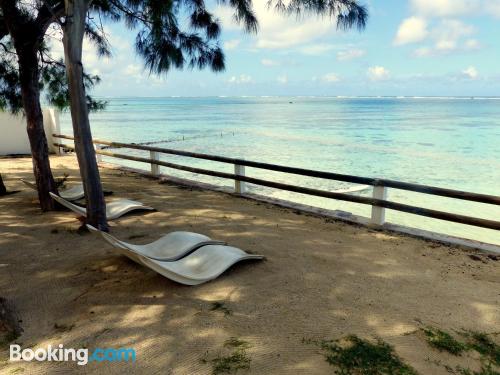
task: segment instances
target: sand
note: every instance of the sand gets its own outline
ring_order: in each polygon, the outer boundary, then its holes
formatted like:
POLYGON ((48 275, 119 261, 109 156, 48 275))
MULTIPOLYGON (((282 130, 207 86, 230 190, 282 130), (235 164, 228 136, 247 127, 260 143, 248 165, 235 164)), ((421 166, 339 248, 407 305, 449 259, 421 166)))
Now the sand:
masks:
MULTIPOLYGON (((500 264, 479 253, 302 214, 270 205, 221 193, 166 184, 131 173, 113 169, 100 169, 104 187, 114 191, 114 196, 138 200, 157 208, 157 212, 127 216, 112 222, 111 233, 128 242, 147 243, 170 231, 185 230, 203 233, 251 252, 266 255, 266 262, 240 263, 215 281, 195 287, 179 285, 115 253, 111 247, 95 236, 76 232, 80 223, 71 212, 42 213, 37 206, 36 195, 17 180, 32 177, 30 158, 0 159, 0 170, 9 189, 23 191, 0 199, 0 295, 15 304, 24 332, 17 341, 25 348, 63 343, 67 347, 133 347, 137 353, 136 363, 107 363, 78 366, 74 363, 32 362, 8 363, 5 347, 0 355, 0 373, 49 374, 53 373, 158 374, 210 374, 212 369, 209 361, 220 353, 225 339, 235 337, 249 342, 250 369, 238 372, 242 374, 332 374, 333 370, 315 345, 304 343, 303 339, 335 339, 352 333, 367 338, 379 337, 393 345, 398 355, 422 374, 448 374, 442 363, 477 368, 478 364, 469 358, 456 358, 431 349, 417 330, 428 324, 448 330, 470 329, 491 333, 500 331, 500 264), (222 302, 233 312, 229 315, 211 310, 214 302, 222 302), (470 254, 476 254, 480 260, 472 260, 470 254)), ((56 177, 69 172, 71 179, 79 179, 74 156, 54 157, 50 159, 56 177)))

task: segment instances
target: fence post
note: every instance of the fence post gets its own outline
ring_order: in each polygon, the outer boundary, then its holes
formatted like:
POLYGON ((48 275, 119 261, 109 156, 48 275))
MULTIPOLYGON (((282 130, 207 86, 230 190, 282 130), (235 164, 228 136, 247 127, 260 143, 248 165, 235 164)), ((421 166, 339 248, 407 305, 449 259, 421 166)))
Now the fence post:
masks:
MULTIPOLYGON (((159 176, 160 174, 160 166, 156 164, 151 163, 151 172, 153 176, 159 176)), ((150 158, 153 160, 158 161, 160 160, 159 155, 159 153, 155 151, 150 151, 150 158)))
MULTIPOLYGON (((246 189, 245 188, 245 182, 241 181, 235 180, 235 192, 238 194, 244 194, 246 189)), ((245 176, 245 166, 235 164, 234 167, 235 174, 239 176, 245 176)))
MULTIPOLYGON (((371 224, 379 225, 380 226, 384 224, 385 220, 385 208, 377 206, 372 206, 371 217, 371 224)), ((373 188, 373 199, 386 200, 387 198, 387 188, 384 186, 375 185, 373 188)))
MULTIPOLYGON (((101 163, 102 161, 102 155, 96 153, 96 159, 97 163, 101 163)), ((95 151, 98 151, 102 149, 102 146, 97 144, 94 144, 94 147, 95 151)))

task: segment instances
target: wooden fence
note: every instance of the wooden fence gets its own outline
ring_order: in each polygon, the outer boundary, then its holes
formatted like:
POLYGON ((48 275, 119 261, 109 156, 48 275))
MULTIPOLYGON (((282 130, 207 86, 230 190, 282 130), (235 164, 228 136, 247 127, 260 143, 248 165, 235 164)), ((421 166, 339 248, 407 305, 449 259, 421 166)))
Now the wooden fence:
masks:
MULTIPOLYGON (((387 200, 387 190, 391 188, 468 201, 496 205, 500 205, 500 196, 482 194, 385 179, 371 178, 278 165, 273 164, 191 152, 150 146, 116 142, 94 139, 93 141, 96 146, 96 154, 117 158, 150 164, 152 174, 156 176, 160 175, 160 166, 210 176, 234 180, 236 193, 244 194, 246 183, 314 196, 371 205, 371 223, 375 225, 383 225, 385 221, 385 208, 412 214, 468 225, 496 230, 500 230, 500 221, 491 220, 467 216, 399 203, 387 200), (373 186, 373 192, 372 197, 359 196, 346 193, 327 191, 271 181, 247 176, 245 172, 245 167, 249 167, 304 176, 373 186), (192 167, 173 163, 160 160, 160 154, 169 154, 229 164, 234 165, 234 173, 228 173, 192 167), (150 152, 150 158, 140 157, 118 153, 101 149, 102 145, 114 149, 126 148, 150 152)), ((57 147, 74 150, 74 146, 60 143, 53 143, 57 147)), ((53 134, 55 138, 74 140, 73 136, 53 134)))

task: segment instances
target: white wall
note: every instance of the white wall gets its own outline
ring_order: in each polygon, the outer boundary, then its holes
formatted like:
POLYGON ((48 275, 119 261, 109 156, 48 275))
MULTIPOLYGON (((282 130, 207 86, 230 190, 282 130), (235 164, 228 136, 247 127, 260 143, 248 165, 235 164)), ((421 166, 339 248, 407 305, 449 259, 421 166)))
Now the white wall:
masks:
MULTIPOLYGON (((12 115, 6 112, 0 112, 0 155, 21 154, 31 154, 29 142, 26 129, 26 119, 21 115, 12 115)), ((52 145, 53 141, 52 133, 60 134, 59 113, 58 111, 52 108, 43 108, 44 126, 49 148, 49 152, 58 152, 57 148, 52 145)))

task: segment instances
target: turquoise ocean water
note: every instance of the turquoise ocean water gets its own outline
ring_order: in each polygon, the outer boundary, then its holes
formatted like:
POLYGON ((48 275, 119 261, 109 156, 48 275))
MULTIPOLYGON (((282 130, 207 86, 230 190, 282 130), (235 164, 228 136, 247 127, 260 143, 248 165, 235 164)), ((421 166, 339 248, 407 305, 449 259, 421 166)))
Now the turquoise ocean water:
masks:
MULTIPOLYGON (((376 98, 273 97, 213 97, 209 98, 109 98, 106 111, 90 115, 94 138, 125 142, 142 142, 167 141, 156 146, 228 156, 291 166, 371 177, 385 178, 495 195, 500 195, 500 98, 376 98)), ((500 221, 500 207, 389 189, 389 199, 414 205, 500 221)), ((478 240, 500 244, 500 232, 436 220, 388 210, 386 215, 387 221, 478 240)), ((307 196, 250 185, 250 190, 257 193, 331 209, 338 209, 366 216, 370 216, 370 206, 307 196)), ((247 175, 327 190, 343 189, 354 186, 344 183, 284 174, 247 168, 247 175)), ((183 164, 233 173, 232 165, 166 155, 162 159, 183 164)), ((231 181, 162 168, 162 173, 228 186, 233 185, 231 181)), ((72 134, 69 114, 64 112, 60 117, 63 134, 72 134)), ((149 165, 105 157, 106 161, 147 169, 149 165)), ((149 157, 149 153, 134 152, 138 155, 149 157)))

